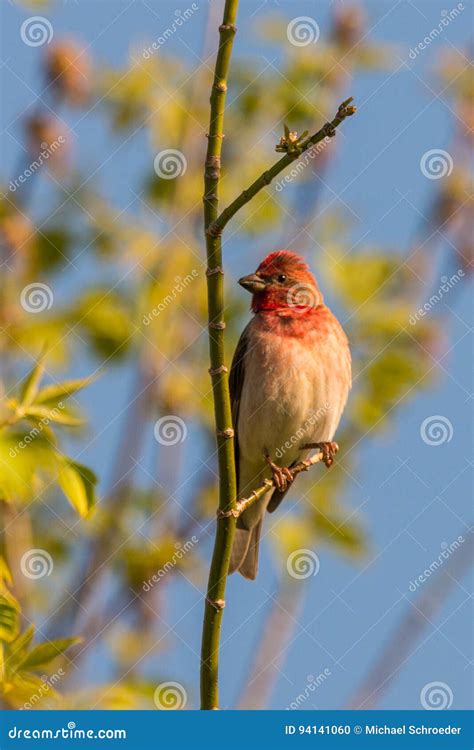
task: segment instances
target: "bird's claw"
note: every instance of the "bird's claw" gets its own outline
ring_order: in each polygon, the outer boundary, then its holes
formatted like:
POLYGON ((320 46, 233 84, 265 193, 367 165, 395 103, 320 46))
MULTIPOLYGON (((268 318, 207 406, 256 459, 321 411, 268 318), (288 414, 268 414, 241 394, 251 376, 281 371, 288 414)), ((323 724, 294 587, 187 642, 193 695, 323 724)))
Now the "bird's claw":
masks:
POLYGON ((274 484, 279 492, 284 492, 294 480, 294 475, 290 468, 284 467, 279 467, 273 462, 268 454, 265 454, 265 458, 271 470, 274 484))
POLYGON ((339 448, 338 444, 335 442, 319 442, 315 443, 309 443, 304 445, 302 449, 317 449, 321 451, 323 455, 323 461, 326 467, 328 468, 333 464, 335 455, 338 452, 339 448))

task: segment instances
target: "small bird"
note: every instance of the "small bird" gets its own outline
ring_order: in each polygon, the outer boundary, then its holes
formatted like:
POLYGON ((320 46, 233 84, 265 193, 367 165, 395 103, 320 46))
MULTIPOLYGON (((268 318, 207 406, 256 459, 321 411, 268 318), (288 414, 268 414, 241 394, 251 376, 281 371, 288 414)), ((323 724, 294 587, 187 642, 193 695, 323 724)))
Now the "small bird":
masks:
POLYGON ((229 572, 239 571, 246 578, 255 579, 257 574, 259 544, 262 522, 265 511, 273 512, 281 502, 294 478, 291 468, 306 457, 312 447, 322 451, 325 464, 330 467, 338 445, 332 441, 346 403, 351 385, 351 358, 347 338, 339 322, 324 303, 322 294, 308 266, 300 256, 287 250, 279 250, 268 255, 259 266, 256 272, 240 279, 238 283, 252 294, 251 308, 254 316, 242 333, 235 352, 230 374, 230 387, 235 438, 235 455, 239 498, 247 497, 267 479, 273 479, 275 487, 241 514, 238 520, 232 551, 229 572))

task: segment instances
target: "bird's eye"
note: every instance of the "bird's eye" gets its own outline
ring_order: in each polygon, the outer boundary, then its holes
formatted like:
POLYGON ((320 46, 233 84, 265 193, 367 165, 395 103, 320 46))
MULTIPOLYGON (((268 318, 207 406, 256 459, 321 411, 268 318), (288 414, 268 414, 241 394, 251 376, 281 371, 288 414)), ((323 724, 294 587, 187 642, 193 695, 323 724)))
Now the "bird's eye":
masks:
POLYGON ((278 277, 278 282, 282 283, 286 281, 287 280, 287 276, 284 274, 280 274, 278 277))

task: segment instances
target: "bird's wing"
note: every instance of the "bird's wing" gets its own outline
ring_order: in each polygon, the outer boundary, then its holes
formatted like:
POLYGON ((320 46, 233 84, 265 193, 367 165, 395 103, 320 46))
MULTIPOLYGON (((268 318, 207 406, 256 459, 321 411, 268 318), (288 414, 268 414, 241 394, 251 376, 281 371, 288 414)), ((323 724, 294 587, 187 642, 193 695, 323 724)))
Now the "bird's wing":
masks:
MULTIPOLYGON (((232 410, 232 417, 234 429, 234 449, 237 480, 237 486, 239 483, 239 459, 238 422, 241 398, 245 379, 245 361, 248 350, 250 322, 242 333, 237 345, 234 355, 230 371, 229 382, 232 410)), ((273 512, 279 505, 285 496, 289 488, 283 492, 274 491, 267 507, 268 512, 273 512)), ((241 519, 238 519, 237 527, 238 526, 241 519)))
POLYGON ((245 376, 245 358, 248 347, 250 322, 242 333, 239 340, 234 354, 229 377, 229 382, 232 410, 232 416, 234 431, 234 446, 237 481, 237 485, 239 481, 239 453, 238 430, 238 421, 241 398, 245 376))

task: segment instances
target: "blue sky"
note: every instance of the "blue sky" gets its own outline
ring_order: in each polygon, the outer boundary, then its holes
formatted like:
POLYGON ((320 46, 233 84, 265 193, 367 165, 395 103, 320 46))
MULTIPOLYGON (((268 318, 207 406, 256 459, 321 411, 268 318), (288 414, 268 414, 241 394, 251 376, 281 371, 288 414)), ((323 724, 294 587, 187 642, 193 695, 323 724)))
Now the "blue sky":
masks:
MULTIPOLYGON (((465 533, 471 520, 470 427, 471 353, 468 325, 472 324, 470 292, 467 285, 440 304, 445 346, 435 384, 398 413, 396 421, 384 435, 367 441, 346 491, 345 503, 354 509, 370 534, 369 554, 357 567, 328 550, 321 551, 321 572, 309 582, 304 607, 295 616, 297 621, 269 708, 284 708, 306 687, 308 674, 318 674, 326 668, 332 673, 302 708, 343 708, 415 598, 408 585, 439 555, 443 546, 465 533), (431 415, 442 415, 452 424, 452 439, 441 446, 429 446, 420 439, 420 425, 431 415)), ((420 159, 428 149, 450 149, 455 119, 433 69, 442 45, 466 49, 469 39, 470 5, 413 61, 408 54, 439 22, 443 12, 457 5, 433 0, 365 2, 371 40, 395 45, 399 63, 394 71, 358 75, 351 89, 360 111, 350 122, 350 138, 340 135, 342 146, 321 201, 319 211, 334 202, 355 216, 350 242, 388 246, 405 253, 411 250, 411 240, 438 184, 421 174, 420 159)), ((420 691, 427 682, 440 681, 452 688, 454 709, 472 705, 472 626, 468 576, 456 582, 413 654, 390 684, 378 708, 419 708, 420 691)), ((177 7, 174 2, 60 2, 41 12, 53 23, 55 37, 71 34, 91 44, 93 59, 123 67, 132 46, 141 49, 172 22, 177 7)), ((253 651, 266 610, 259 605, 276 591, 277 585, 268 547, 264 547, 259 578, 253 585, 235 576, 230 580, 222 640, 230 639, 221 659, 222 692, 229 707, 234 706, 254 655, 253 651)), ((9 63, 3 70, 3 174, 10 175, 15 170, 15 139, 19 137, 18 117, 40 87, 35 50, 22 44, 18 28, 31 11, 3 4, 2 59, 9 63)), ((191 707, 198 706, 196 682, 202 609, 200 592, 183 580, 168 605, 166 619, 175 632, 166 655, 166 670, 189 687, 191 707)), ((336 2, 241 2, 235 56, 259 55, 260 50, 254 24, 276 10, 289 19, 307 15, 317 20, 323 37, 329 26, 329 12, 336 2)), ((98 470, 110 459, 119 433, 112 417, 125 402, 124 373, 116 371, 94 386, 83 402, 95 416, 93 430, 109 423, 97 452, 97 445, 82 457, 98 470)), ((146 157, 140 132, 97 172, 94 179, 120 208, 130 204, 133 179, 141 173, 146 157)), ((93 171, 110 145, 97 126, 101 116, 97 111, 74 127, 78 152, 85 173, 93 171)), ((201 10, 168 41, 165 52, 176 53, 195 64, 201 47, 205 16, 203 1, 201 10)), ((238 236, 225 248, 231 274, 235 279, 248 272, 268 248, 258 245, 237 254, 238 236)), ((47 193, 36 196, 35 210, 41 213, 47 193)), ((69 289, 67 283, 57 294, 66 300, 69 289)), ((88 270, 84 267, 80 283, 88 284, 88 270)), ((278 52, 270 47, 264 53, 278 57, 278 52)))

